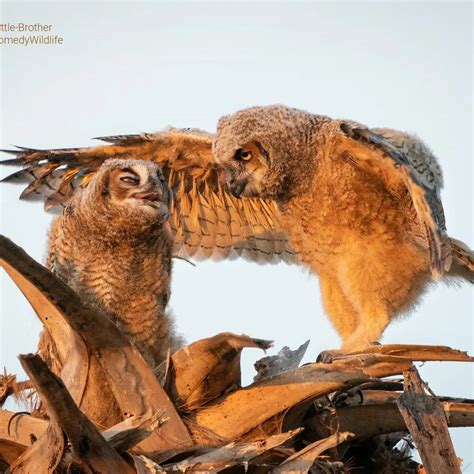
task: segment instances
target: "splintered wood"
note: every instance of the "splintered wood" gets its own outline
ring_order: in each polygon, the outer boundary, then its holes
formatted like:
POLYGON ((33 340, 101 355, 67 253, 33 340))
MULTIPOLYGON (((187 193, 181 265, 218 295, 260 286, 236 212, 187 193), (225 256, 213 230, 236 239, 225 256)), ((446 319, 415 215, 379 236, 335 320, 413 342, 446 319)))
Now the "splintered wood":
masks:
POLYGON ((424 385, 415 367, 411 367, 404 375, 405 381, 405 390, 398 400, 399 409, 417 447, 427 472, 436 472, 440 474, 461 473, 460 463, 456 456, 448 428, 447 417, 440 402, 437 398, 426 393, 424 385))
POLYGON ((0 378, 0 403, 13 396, 21 400, 21 395, 35 390, 44 410, 33 413, 0 410, 0 472, 25 473, 78 473, 251 472, 293 473, 386 472, 443 474, 462 472, 449 435, 448 427, 474 426, 474 401, 436 396, 426 390, 412 363, 418 361, 474 361, 466 353, 442 346, 393 345, 372 347, 364 351, 335 358, 331 364, 313 363, 299 366, 308 343, 293 351, 285 347, 277 355, 264 357, 256 363, 257 374, 253 384, 241 387, 240 354, 245 347, 268 349, 272 342, 229 333, 224 333, 195 342, 175 353, 159 369, 150 368, 131 343, 112 322, 98 311, 84 305, 77 294, 8 239, 0 236, 0 263, 26 297, 57 345, 58 355, 65 363, 59 376, 54 374, 39 356, 29 354, 19 358, 30 380, 19 382, 5 371, 0 378), (97 426, 91 419, 92 415, 109 409, 100 397, 90 398, 93 368, 102 367, 102 385, 94 392, 115 400, 121 414, 113 426, 97 426), (420 453, 423 467, 410 457, 409 433, 420 453))

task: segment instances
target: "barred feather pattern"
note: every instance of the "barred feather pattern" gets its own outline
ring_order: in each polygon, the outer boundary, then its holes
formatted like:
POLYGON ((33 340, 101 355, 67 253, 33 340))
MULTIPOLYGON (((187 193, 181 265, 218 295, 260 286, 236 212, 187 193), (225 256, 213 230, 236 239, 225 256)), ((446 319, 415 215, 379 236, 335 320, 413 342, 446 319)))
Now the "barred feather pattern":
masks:
POLYGON ((150 160, 160 165, 173 195, 170 207, 170 218, 169 223, 173 236, 176 255, 198 259, 232 259, 240 257, 260 263, 295 262, 297 258, 280 226, 277 208, 272 201, 257 198, 240 200, 231 195, 219 179, 220 168, 213 162, 212 151, 213 135, 196 129, 181 129, 169 128, 161 132, 132 135, 121 135, 97 138, 109 144, 96 147, 42 150, 23 148, 2 151, 16 156, 0 163, 5 165, 22 166, 23 169, 6 177, 3 181, 28 185, 21 194, 21 199, 44 201, 46 210, 58 210, 68 202, 76 189, 87 186, 103 162, 109 158, 126 158, 150 160))
POLYGON ((341 123, 341 130, 350 137, 372 147, 375 153, 359 154, 356 162, 365 170, 370 170, 383 179, 389 191, 400 197, 400 183, 409 196, 409 203, 400 200, 407 214, 415 212, 413 229, 414 237, 423 245, 429 249, 430 255, 431 270, 433 278, 437 279, 444 275, 450 269, 452 260, 451 245, 447 232, 443 207, 441 202, 440 193, 443 184, 442 173, 436 158, 426 145, 420 140, 415 137, 405 133, 389 129, 370 129, 355 122, 345 121, 341 123))
POLYGON ((175 351, 181 346, 181 338, 174 333, 172 321, 166 311, 170 293, 171 263, 173 243, 169 232, 163 222, 155 222, 149 217, 125 206, 116 206, 96 183, 108 182, 104 178, 110 169, 119 165, 132 167, 137 160, 108 160, 95 176, 91 185, 76 192, 61 215, 54 220, 50 231, 47 264, 48 268, 66 282, 89 304, 96 307, 118 324, 140 351, 152 367, 164 361, 168 350, 175 351))
POLYGON ((453 255, 453 264, 450 270, 451 275, 455 277, 460 277, 465 279, 474 284, 474 252, 463 242, 453 238, 450 239, 453 255))

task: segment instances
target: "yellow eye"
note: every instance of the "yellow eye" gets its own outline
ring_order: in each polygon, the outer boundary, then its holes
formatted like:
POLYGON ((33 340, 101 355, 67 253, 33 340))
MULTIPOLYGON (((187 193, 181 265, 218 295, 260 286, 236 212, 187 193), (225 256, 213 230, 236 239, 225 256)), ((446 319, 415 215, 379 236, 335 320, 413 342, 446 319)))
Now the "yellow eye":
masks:
POLYGON ((236 151, 236 158, 239 160, 245 161, 249 161, 252 157, 252 154, 250 150, 246 150, 240 149, 236 151))

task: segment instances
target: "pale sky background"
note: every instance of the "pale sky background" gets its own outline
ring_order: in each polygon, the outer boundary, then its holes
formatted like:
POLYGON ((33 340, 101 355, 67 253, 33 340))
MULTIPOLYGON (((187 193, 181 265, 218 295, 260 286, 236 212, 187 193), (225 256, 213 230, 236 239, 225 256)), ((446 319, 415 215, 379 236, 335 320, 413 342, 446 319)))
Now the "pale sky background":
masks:
MULTIPOLYGON (((62 46, 0 46, 1 64, 1 148, 16 144, 41 148, 94 145, 90 137, 157 130, 169 125, 213 130, 219 117, 247 106, 280 103, 339 118, 350 118, 372 126, 386 126, 416 133, 428 143, 440 160, 445 176, 443 198, 449 233, 473 246, 472 85, 472 3, 358 3, 233 3, 123 2, 81 3, 1 2, 1 22, 52 23, 53 33, 65 37, 62 46)), ((171 304, 180 330, 190 342, 225 330, 275 340, 275 352, 284 345, 294 348, 310 337, 311 342, 305 362, 313 360, 322 349, 338 347, 339 341, 323 312, 316 278, 299 268, 284 265, 260 266, 243 261, 198 264, 197 269, 182 261, 175 261, 171 304)), ((473 352, 473 290, 467 285, 455 289, 439 285, 427 295, 415 314, 388 327, 383 343, 442 344, 473 352)), ((34 351, 41 325, 15 286, 2 274, 0 367, 21 374, 17 354, 34 351)), ((1 230, 39 261, 44 259, 47 230, 51 216, 44 213, 40 204, 18 202, 21 187, 1 184, 1 230)), ((436 394, 474 398, 472 365, 427 362, 420 371, 436 394)), ((474 472, 472 428, 451 430, 458 455, 465 460, 464 472, 474 472)), ((243 355, 244 381, 251 381, 254 361, 263 354, 250 349, 243 355)), ((1 177, 14 169, 1 169, 1 177)))

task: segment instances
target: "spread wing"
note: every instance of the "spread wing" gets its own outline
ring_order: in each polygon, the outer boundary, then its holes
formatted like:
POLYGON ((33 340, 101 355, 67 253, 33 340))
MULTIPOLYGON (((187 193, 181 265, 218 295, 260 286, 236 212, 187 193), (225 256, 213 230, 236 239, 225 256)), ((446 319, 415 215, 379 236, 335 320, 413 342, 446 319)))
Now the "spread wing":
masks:
POLYGON ((401 188, 408 195, 418 230, 415 234, 419 241, 429 249, 431 269, 434 278, 438 278, 450 269, 451 261, 451 245, 446 230, 444 213, 440 197, 440 192, 442 185, 442 176, 440 168, 435 157, 422 141, 408 134, 388 129, 371 129, 354 122, 341 122, 341 129, 346 136, 358 142, 359 147, 355 146, 353 153, 349 147, 350 159, 363 169, 379 176, 384 182, 388 190, 399 196, 401 188))
POLYGON ((21 170, 6 177, 2 181, 27 184, 19 198, 45 201, 46 210, 62 208, 78 186, 87 186, 91 178, 105 160, 109 158, 124 158, 152 160, 161 166, 173 195, 170 210, 170 227, 174 233, 177 253, 185 257, 220 259, 242 257, 261 263, 284 261, 290 263, 297 259, 279 225, 277 211, 273 202, 256 198, 239 200, 227 193, 219 179, 220 170, 212 159, 212 134, 197 130, 170 128, 164 131, 151 134, 126 135, 97 138, 108 144, 96 147, 42 150, 19 147, 14 150, 2 150, 14 155, 14 159, 4 160, 1 164, 23 166, 21 170))

